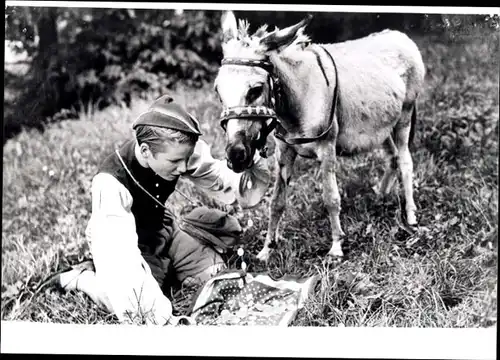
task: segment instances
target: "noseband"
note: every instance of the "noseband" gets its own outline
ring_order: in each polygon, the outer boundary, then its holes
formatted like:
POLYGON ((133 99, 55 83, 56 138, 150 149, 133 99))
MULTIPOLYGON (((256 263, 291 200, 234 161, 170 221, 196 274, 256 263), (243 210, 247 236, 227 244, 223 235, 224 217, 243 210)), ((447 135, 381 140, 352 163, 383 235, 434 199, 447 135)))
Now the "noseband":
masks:
MULTIPOLYGON (((269 74, 268 79, 270 91, 268 101, 274 108, 263 106, 238 106, 225 108, 220 115, 220 125, 226 131, 227 120, 234 119, 251 120, 257 118, 268 119, 272 119, 271 123, 264 125, 255 146, 259 150, 262 157, 267 157, 265 145, 267 136, 274 130, 279 123, 277 115, 278 109, 283 110, 282 105, 283 101, 279 79, 273 73, 274 68, 272 63, 266 60, 261 60, 237 58, 224 58, 221 63, 221 66, 228 65, 254 66, 263 68, 269 74)), ((338 78, 337 67, 331 54, 321 45, 317 45, 326 53, 332 62, 335 70, 335 85, 333 97, 333 102, 330 111, 330 125, 320 135, 312 137, 307 137, 285 138, 283 126, 279 127, 280 132, 275 132, 275 137, 290 145, 295 145, 313 142, 324 138, 332 128, 334 123, 334 115, 338 99, 338 78)), ((319 55, 316 51, 310 48, 310 50, 314 53, 327 85, 329 87, 330 83, 326 74, 319 55)))

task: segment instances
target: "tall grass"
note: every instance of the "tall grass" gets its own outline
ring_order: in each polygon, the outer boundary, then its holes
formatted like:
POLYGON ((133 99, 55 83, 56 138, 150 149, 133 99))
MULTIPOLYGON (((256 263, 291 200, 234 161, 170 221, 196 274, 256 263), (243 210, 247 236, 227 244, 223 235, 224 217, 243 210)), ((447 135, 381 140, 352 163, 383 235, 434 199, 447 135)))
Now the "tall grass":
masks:
MULTIPOLYGON (((463 42, 444 43, 426 38, 417 39, 427 66, 426 90, 419 100, 419 119, 413 156, 415 167, 415 198, 421 227, 413 234, 401 227, 401 193, 397 186, 387 198, 379 198, 369 190, 381 177, 386 160, 380 152, 341 160, 338 177, 342 196, 341 220, 346 233, 347 259, 339 265, 325 259, 330 245, 327 214, 321 198, 321 182, 316 161, 298 158, 290 187, 287 210, 282 223, 282 242, 272 254, 267 267, 249 258, 249 271, 268 271, 272 276, 321 274, 321 278, 310 300, 294 321, 295 326, 487 327, 496 325, 498 202, 499 37, 497 33, 470 38, 463 42)), ((4 145, 2 227, 2 319, 71 323, 109 323, 117 320, 96 307, 85 295, 72 293, 61 294, 51 289, 35 294, 33 288, 50 274, 90 255, 83 234, 90 213, 90 181, 104 155, 132 134, 130 126, 135 117, 149 106, 150 100, 134 99, 131 109, 115 106, 99 112, 89 108, 78 119, 54 124, 45 132, 25 131, 4 145)), ((223 134, 216 120, 221 108, 210 87, 200 89, 178 88, 173 95, 200 120, 205 139, 211 144, 213 157, 222 158, 224 146, 223 134)), ((247 252, 255 255, 263 244, 266 233, 271 186, 263 202, 257 207, 242 214, 243 224, 251 219, 254 223, 244 234, 247 252)), ((186 309, 194 290, 182 289, 171 295, 177 312, 181 313, 186 309)), ((215 200, 211 200, 183 181, 180 186, 182 193, 217 207, 222 205, 215 200)), ((182 213, 190 204, 176 193, 168 202, 175 212, 182 213)))

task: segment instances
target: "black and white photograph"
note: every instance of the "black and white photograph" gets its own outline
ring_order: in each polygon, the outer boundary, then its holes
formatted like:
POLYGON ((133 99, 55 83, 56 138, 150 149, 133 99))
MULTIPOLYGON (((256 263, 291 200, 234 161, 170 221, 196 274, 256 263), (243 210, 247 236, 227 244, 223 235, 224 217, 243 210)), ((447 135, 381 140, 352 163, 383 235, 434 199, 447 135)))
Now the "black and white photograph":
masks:
POLYGON ((2 353, 84 353, 188 355, 441 358, 496 359, 498 252, 498 175, 500 48, 500 8, 306 5, 6 1, 5 16, 1 296, 2 353), (19 338, 32 332, 31 349, 19 338), (112 334, 114 340, 98 341, 112 334))

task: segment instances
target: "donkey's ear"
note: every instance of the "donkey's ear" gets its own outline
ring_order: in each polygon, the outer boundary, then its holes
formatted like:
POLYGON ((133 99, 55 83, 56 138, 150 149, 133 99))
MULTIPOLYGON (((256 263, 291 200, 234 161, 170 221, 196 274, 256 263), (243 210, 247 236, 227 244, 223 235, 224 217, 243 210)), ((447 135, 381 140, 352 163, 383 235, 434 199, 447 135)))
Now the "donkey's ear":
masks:
POLYGON ((264 37, 260 40, 260 44, 266 51, 270 51, 278 49, 289 45, 295 40, 300 29, 304 29, 311 21, 313 17, 312 14, 308 14, 307 17, 302 20, 296 24, 278 31, 274 31, 264 37))
POLYGON ((237 37, 237 23, 236 18, 233 12, 231 11, 227 11, 222 14, 221 20, 223 39, 223 43, 225 43, 232 39, 237 37))

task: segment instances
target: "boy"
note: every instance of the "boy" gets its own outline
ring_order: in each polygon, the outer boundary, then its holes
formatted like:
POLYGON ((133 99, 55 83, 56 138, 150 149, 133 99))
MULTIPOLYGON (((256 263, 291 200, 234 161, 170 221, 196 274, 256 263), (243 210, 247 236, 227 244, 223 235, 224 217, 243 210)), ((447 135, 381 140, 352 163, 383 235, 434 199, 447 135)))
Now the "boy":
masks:
MULTIPOLYGON (((122 321, 128 321, 141 314, 149 322, 161 325, 175 322, 170 301, 163 293, 162 289, 169 269, 174 268, 176 278, 182 283, 195 281, 204 282, 226 267, 220 255, 212 246, 207 246, 181 229, 174 216, 163 204, 173 192, 180 176, 188 178, 207 193, 228 204, 238 203, 244 208, 255 206, 260 202, 268 187, 270 174, 262 159, 258 158, 254 167, 245 173, 237 174, 227 168, 225 161, 213 159, 207 144, 199 138, 201 134, 198 121, 188 113, 169 96, 165 95, 156 100, 149 109, 138 117, 133 126, 135 137, 127 142, 104 160, 92 181, 92 214, 85 234, 92 247, 93 266, 73 269, 57 276, 57 284, 65 290, 79 290, 85 292, 97 303, 105 307, 122 321)), ((236 233, 241 230, 236 220, 226 231, 236 233)))

